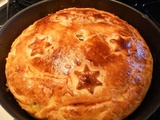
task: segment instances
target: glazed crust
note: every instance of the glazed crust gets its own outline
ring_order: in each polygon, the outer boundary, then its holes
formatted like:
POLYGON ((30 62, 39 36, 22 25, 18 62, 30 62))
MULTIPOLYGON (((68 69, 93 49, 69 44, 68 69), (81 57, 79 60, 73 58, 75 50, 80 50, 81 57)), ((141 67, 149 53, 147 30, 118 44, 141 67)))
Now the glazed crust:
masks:
POLYGON ((153 62, 149 48, 137 30, 127 23, 118 17, 110 13, 90 8, 68 8, 49 15, 37 21, 22 32, 22 34, 13 42, 12 47, 7 59, 6 68, 7 85, 9 89, 14 96, 21 107, 34 117, 38 119, 61 120, 121 120, 129 115, 140 105, 148 90, 151 82, 153 62))

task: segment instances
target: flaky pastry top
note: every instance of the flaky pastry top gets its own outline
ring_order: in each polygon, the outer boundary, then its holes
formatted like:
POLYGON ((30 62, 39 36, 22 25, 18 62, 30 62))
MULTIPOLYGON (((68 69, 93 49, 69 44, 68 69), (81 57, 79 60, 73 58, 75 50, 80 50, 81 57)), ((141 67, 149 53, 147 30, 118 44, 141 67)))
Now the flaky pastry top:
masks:
POLYGON ((133 112, 140 104, 144 98, 149 88, 151 82, 153 61, 149 48, 137 30, 120 18, 110 13, 92 8, 68 8, 49 15, 37 21, 22 32, 22 34, 13 42, 11 50, 7 59, 6 69, 7 85, 9 89, 14 96, 21 107, 34 117, 39 119, 60 120, 122 120, 133 112))

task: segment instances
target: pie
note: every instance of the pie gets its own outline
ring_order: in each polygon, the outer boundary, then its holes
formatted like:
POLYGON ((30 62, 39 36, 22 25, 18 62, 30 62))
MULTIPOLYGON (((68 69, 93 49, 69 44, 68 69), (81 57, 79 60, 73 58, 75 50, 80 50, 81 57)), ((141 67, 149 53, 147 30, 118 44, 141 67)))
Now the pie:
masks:
POLYGON ((145 41, 137 30, 128 23, 112 13, 92 8, 75 8, 73 7, 60 10, 36 21, 22 32, 15 40, 8 55, 5 69, 7 81, 7 85, 11 93, 12 93, 22 109, 26 110, 29 114, 37 119, 60 120, 122 120, 131 114, 142 102, 150 86, 152 77, 153 61, 150 50, 145 41))

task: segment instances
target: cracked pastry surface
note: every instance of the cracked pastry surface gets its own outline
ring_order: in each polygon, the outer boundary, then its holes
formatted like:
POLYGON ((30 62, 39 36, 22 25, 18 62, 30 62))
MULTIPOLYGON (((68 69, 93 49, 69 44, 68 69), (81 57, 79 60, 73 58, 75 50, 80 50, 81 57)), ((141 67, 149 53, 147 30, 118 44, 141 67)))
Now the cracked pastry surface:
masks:
POLYGON ((95 8, 68 8, 49 15, 37 21, 22 32, 13 43, 7 59, 6 68, 7 86, 21 107, 34 117, 38 119, 61 120, 122 120, 132 113, 141 103, 145 96, 149 88, 151 82, 153 62, 149 48, 137 30, 127 23, 118 17, 110 13, 94 9, 95 8))

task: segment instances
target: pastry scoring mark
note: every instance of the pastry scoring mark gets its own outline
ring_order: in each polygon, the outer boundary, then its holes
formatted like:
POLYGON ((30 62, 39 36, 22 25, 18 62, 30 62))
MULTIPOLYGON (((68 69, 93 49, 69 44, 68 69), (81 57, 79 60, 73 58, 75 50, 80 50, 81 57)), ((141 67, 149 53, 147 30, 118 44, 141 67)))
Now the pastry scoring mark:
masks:
POLYGON ((76 37, 79 39, 77 40, 84 41, 85 38, 84 35, 80 34, 76 34, 76 37))
POLYGON ((97 78, 99 75, 100 74, 99 71, 91 71, 87 65, 86 65, 84 69, 84 71, 80 72, 81 71, 76 71, 74 72, 77 76, 79 78, 79 82, 77 86, 77 89, 81 90, 82 89, 86 89, 84 88, 88 89, 88 90, 92 95, 94 92, 94 88, 97 86, 102 85, 102 84, 97 78))
POLYGON ((78 40, 82 41, 86 40, 86 31, 81 29, 82 30, 77 31, 75 34, 75 35, 78 40))

